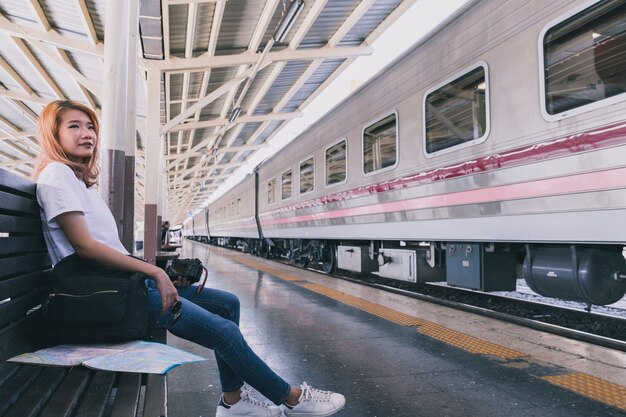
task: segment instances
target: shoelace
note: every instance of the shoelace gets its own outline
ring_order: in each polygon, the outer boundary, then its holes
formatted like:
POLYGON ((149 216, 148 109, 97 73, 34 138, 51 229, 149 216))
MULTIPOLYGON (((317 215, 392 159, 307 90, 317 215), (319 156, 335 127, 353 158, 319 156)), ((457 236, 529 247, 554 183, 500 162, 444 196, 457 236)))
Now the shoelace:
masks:
POLYGON ((269 404, 256 398, 251 394, 250 390, 246 388, 242 388, 241 399, 239 400, 245 402, 249 403, 254 406, 260 406, 265 408, 269 407, 269 404))
POLYGON ((310 386, 304 381, 301 386, 302 390, 302 394, 301 397, 300 402, 310 401, 329 402, 330 400, 330 396, 332 392, 328 391, 319 390, 310 386))

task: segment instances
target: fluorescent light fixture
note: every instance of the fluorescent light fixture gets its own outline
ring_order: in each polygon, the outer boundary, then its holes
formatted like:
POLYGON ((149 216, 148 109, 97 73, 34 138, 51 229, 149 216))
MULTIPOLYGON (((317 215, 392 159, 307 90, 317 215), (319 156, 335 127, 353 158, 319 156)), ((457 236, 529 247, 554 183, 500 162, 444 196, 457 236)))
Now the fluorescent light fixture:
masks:
POLYGON ((228 120, 230 123, 234 123, 239 116, 241 112, 241 107, 237 107, 232 110, 230 115, 229 116, 228 120))
POLYGON ((282 13, 281 18, 272 36, 275 42, 279 43, 283 41, 291 28, 297 19, 300 13, 304 7, 304 0, 291 0, 288 6, 286 6, 282 13))

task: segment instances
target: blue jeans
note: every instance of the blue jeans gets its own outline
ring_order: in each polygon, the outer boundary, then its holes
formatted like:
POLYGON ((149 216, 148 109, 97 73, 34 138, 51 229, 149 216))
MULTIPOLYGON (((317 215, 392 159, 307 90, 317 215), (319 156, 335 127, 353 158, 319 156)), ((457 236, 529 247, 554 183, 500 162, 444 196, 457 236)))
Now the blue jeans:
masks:
POLYGON ((214 350, 223 392, 236 392, 246 382, 275 404, 282 404, 286 399, 290 390, 290 385, 267 366, 252 350, 246 342, 239 328, 240 308, 239 299, 232 293, 211 288, 205 288, 197 295, 195 285, 178 289, 182 304, 181 317, 176 323, 172 325, 172 314, 168 311, 165 315, 161 314, 161 297, 154 281, 146 278, 152 323, 157 327, 166 328, 174 335, 214 350))

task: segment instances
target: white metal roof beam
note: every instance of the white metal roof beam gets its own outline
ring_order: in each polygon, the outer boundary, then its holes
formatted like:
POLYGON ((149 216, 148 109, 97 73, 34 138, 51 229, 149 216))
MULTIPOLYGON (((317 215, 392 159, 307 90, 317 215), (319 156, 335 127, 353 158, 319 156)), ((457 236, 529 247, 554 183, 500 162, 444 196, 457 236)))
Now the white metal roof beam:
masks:
MULTIPOLYGON (((35 15, 42 29, 46 31, 51 31, 51 26, 42 9, 40 3, 36 0, 30 0, 28 4, 35 15)), ((96 108, 96 104, 86 88, 76 80, 79 91, 83 96, 85 102, 89 104, 92 108, 96 108)), ((66 50, 54 48, 54 50, 66 64, 73 68, 73 65, 66 50)), ((92 44, 96 44, 96 40, 92 40, 92 44)), ((83 0, 77 0, 78 4, 83 0)), ((83 7, 86 9, 83 1, 83 7)), ((80 4, 76 5, 80 8, 80 4)), ((85 26, 89 28, 89 24, 85 26)))
MULTIPOLYGON (((292 113, 272 113, 265 115, 259 115, 247 116, 249 115, 240 116, 237 120, 238 123, 257 123, 265 121, 286 120, 303 117, 303 112, 294 112, 292 113)), ((226 125, 229 119, 223 118, 214 119, 205 121, 182 123, 170 129, 170 132, 175 132, 183 130, 197 129, 215 127, 220 127, 226 125)))
MULTIPOLYGON (((225 151, 229 152, 233 152, 251 150, 257 150, 265 148, 269 145, 266 144, 261 144, 257 145, 246 145, 240 146, 230 147, 225 151)), ((199 152, 187 152, 179 154, 165 156, 165 160, 171 160, 180 157, 190 158, 195 157, 201 157, 206 154, 199 152)))
MULTIPOLYGON (((321 13, 327 2, 328 1, 319 1, 315 2, 305 17, 302 23, 293 37, 289 45, 289 49, 294 50, 299 46, 305 36, 321 13)), ((266 80, 250 104, 249 108, 249 112, 253 112, 267 93, 288 62, 283 61, 276 63, 266 80)))
MULTIPOLYGON (((224 118, 232 108, 239 107, 249 86, 261 67, 261 61, 265 59, 266 55, 273 45, 273 40, 270 40, 262 52, 252 64, 252 72, 245 84, 243 90, 238 98, 234 96, 237 91, 238 87, 231 89, 225 101, 221 112, 220 113, 224 118)), ((273 0, 266 2, 254 31, 249 42, 247 52, 254 55, 258 49, 276 8, 280 0, 273 0)), ((242 65, 240 63, 237 73, 238 75, 248 70, 247 63, 242 65)), ((221 131, 222 135, 227 129, 221 131)))
POLYGON ((164 135, 166 133, 173 127, 184 121, 194 113, 223 95, 233 87, 244 81, 252 71, 251 70, 244 72, 244 75, 233 79, 224 84, 206 96, 201 99, 192 106, 188 108, 183 112, 169 121, 160 128, 160 135, 164 135))
POLYGON ((82 22, 86 32, 87 36, 93 46, 97 45, 99 41, 97 35, 94 25, 85 2, 85 0, 74 0, 76 5, 79 10, 82 17, 82 22))
POLYGON ((0 134, 0 140, 11 139, 11 140, 15 139, 15 136, 20 137, 28 138, 32 138, 38 135, 39 134, 35 131, 19 131, 19 130, 15 132, 15 135, 8 135, 4 136, 0 134))
MULTIPOLYGON (((193 54, 193 47, 197 16, 196 17, 197 4, 193 3, 188 6, 185 47, 185 58, 188 59, 192 58, 193 54)), ((181 112, 184 112, 187 106, 187 102, 189 95, 190 72, 185 72, 183 76, 181 112)))
POLYGON ((13 169, 23 164, 28 164, 37 162, 37 158, 20 158, 19 160, 15 160, 15 158, 9 158, 8 154, 3 153, 5 152, 0 152, 0 155, 6 158, 11 159, 11 162, 3 162, 2 164, 4 169, 13 169))
POLYGON ((57 99, 66 99, 65 95, 56 83, 29 49, 25 43, 25 41, 21 39, 12 37, 12 40, 27 60, 32 67, 40 76, 50 89, 53 95, 55 95, 57 99))
MULTIPOLYGON (((201 56, 189 59, 177 58, 176 57, 160 61, 154 60, 140 59, 139 66, 145 69, 157 69, 174 73, 192 70, 203 70, 207 68, 229 67, 247 64, 249 65, 258 62, 261 54, 256 53, 245 52, 237 55, 231 55, 209 56, 205 54, 201 56)), ((373 48, 369 46, 360 46, 356 47, 328 47, 317 49, 286 50, 267 53, 266 62, 272 62, 289 61, 345 58, 363 56, 372 54, 373 48)))
MULTIPOLYGON (((319 16, 326 5, 327 1, 316 1, 313 5, 305 17, 302 23, 293 37, 289 45, 289 50, 295 50, 300 44, 305 36, 319 16)), ((253 112, 267 93, 286 65, 286 61, 276 63, 271 72, 257 94, 253 99, 251 103, 248 111, 253 112)), ((253 143, 262 133, 268 125, 268 121, 264 121, 256 130, 247 141, 248 144, 253 143)), ((238 159, 243 154, 240 151, 233 159, 238 159)), ((230 145, 236 136, 232 134, 230 145)))
POLYGON ((88 89, 93 94, 101 100, 103 97, 101 88, 89 80, 71 65, 62 58, 47 48, 49 47, 43 43, 36 40, 29 41, 41 52, 56 63, 69 74, 79 83, 88 89))
MULTIPOLYGON (((225 2, 220 2, 215 6, 207 50, 207 55, 214 56, 217 45, 218 37, 225 9, 225 2)), ((199 97, 207 96, 207 91, 211 74, 211 69, 209 68, 203 72, 203 76, 199 93, 199 97)), ((195 136, 195 130, 191 130, 185 149, 191 148, 193 144, 193 140, 195 136)), ((194 122, 198 122, 201 114, 201 109, 195 112, 193 118, 194 122)), ((178 134, 178 140, 177 153, 181 153, 181 138, 182 134, 178 134)))
MULTIPOLYGON (((361 2, 357 7, 344 22, 333 35, 328 42, 327 48, 333 48, 340 41, 368 10, 375 1, 376 0, 367 0, 361 2)), ((288 102, 297 92, 301 87, 314 73, 321 64, 323 60, 315 60, 291 87, 287 93, 283 97, 276 106, 275 110, 281 110, 288 102)), ((317 88, 319 92, 321 89, 317 88)))
POLYGON ((16 84, 18 84, 28 95, 32 95, 35 93, 30 86, 1 55, 0 58, 0 68, 2 68, 16 84))
MULTIPOLYGON (((334 47, 349 31, 367 11, 374 2, 374 0, 362 1, 358 6, 329 40, 328 45, 320 50, 324 50, 334 47)), ((294 83, 290 89, 277 104, 273 111, 280 111, 297 92, 301 87, 315 72, 322 62, 322 59, 312 62, 299 79, 294 83)), ((418 0, 408 0, 383 22, 378 29, 373 32, 361 45, 368 45, 376 38, 411 5, 418 0)), ((304 108, 339 74, 352 62, 355 57, 350 57, 335 71, 333 75, 318 88, 299 108, 304 108)), ((311 19, 315 19, 325 5, 316 3, 305 19, 304 25, 311 14, 311 19)), ((258 127, 248 140, 247 143, 252 143, 267 127, 268 123, 264 123, 258 127)), ((299 31, 294 37, 289 47, 297 47, 297 42, 301 41, 303 34, 299 31)), ((234 157, 238 158, 241 154, 234 157)))
MULTIPOLYGON (((316 1, 313 5, 305 17, 302 23, 293 37, 289 45, 289 50, 295 50, 300 44, 305 35, 310 29, 323 10, 327 2, 325 1, 316 1)), ((253 112, 267 93, 286 65, 286 61, 281 61, 275 65, 249 106, 249 112, 253 112)), ((251 144, 259 137, 269 124, 269 121, 264 121, 249 138, 246 143, 251 144)), ((236 160, 242 156, 243 151, 239 151, 232 160, 236 160)), ((231 135, 231 141, 227 144, 230 146, 236 137, 236 132, 231 135)), ((225 152, 220 159, 221 161, 225 156, 225 152)))
POLYGON ((208 167, 201 164, 189 169, 185 174, 185 176, 180 176, 176 179, 170 182, 170 186, 174 186, 181 182, 187 181, 190 182, 197 182, 199 181, 197 177, 189 178, 185 178, 187 175, 192 174, 198 171, 209 169, 214 169, 218 168, 225 169, 242 166, 244 164, 241 162, 231 162, 227 163, 208 167))
POLYGON ((91 45, 86 42, 72 38, 63 36, 57 32, 52 30, 48 31, 44 31, 21 26, 10 22, 7 18, 0 14, 0 32, 8 34, 12 36, 24 39, 40 41, 51 44, 62 49, 71 50, 96 56, 102 58, 104 55, 104 48, 102 42, 95 45, 91 45))
POLYGON ((24 114, 33 121, 36 121, 37 115, 27 106, 23 102, 25 101, 34 102, 42 104, 47 104, 48 100, 45 100, 35 94, 31 87, 0 55, 0 66, 19 87, 25 91, 24 93, 20 92, 11 91, 0 86, 0 97, 4 97, 13 106, 17 108, 18 113, 22 113, 24 114))
POLYGON ((219 2, 224 3, 229 0, 164 0, 164 2, 168 5, 185 4, 206 3, 219 2))

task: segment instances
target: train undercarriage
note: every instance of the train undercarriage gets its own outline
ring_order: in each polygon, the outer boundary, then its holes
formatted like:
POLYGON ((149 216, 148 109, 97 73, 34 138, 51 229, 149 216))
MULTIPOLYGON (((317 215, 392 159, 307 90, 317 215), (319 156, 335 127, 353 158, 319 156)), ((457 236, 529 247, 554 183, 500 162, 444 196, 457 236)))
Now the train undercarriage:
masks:
POLYGON ((626 248, 620 245, 588 245, 463 242, 371 241, 301 239, 260 239, 221 237, 204 241, 214 245, 236 249, 246 253, 270 259, 280 259, 301 267, 312 267, 329 274, 335 273, 337 269, 362 274, 371 274, 384 278, 415 283, 445 282, 449 285, 486 292, 497 291, 515 291, 517 279, 523 278, 532 290, 543 296, 581 302, 591 305, 607 305, 619 301, 626 293, 626 248))

